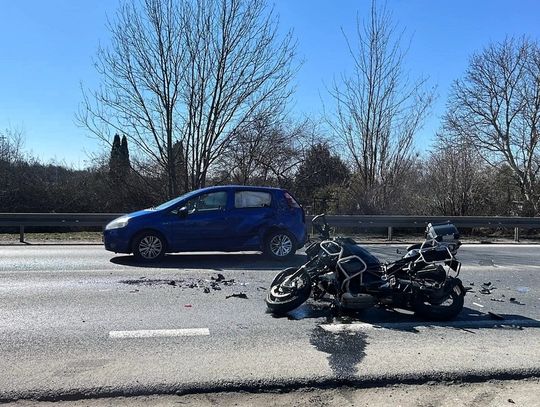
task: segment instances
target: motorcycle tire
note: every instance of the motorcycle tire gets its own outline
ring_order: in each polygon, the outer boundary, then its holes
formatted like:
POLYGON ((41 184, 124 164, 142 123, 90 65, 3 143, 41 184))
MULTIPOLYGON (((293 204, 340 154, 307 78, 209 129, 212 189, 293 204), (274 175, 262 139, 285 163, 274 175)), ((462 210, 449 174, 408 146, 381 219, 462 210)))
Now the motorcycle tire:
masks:
POLYGON ((430 302, 430 298, 426 295, 419 294, 414 302, 413 307, 415 314, 427 320, 444 321, 453 319, 460 313, 463 308, 464 303, 465 291, 460 281, 456 282, 451 282, 447 283, 449 287, 451 287, 445 300, 442 304, 438 304, 430 302), (451 301, 451 303, 446 305, 442 305, 447 301, 451 301))
POLYGON ((266 301, 267 306, 271 313, 279 316, 295 309, 305 302, 309 298, 311 291, 311 278, 307 272, 302 273, 295 281, 299 283, 295 288, 291 287, 282 287, 281 284, 286 278, 296 272, 299 269, 292 267, 294 268, 288 268, 279 273, 272 282, 267 294, 266 301))

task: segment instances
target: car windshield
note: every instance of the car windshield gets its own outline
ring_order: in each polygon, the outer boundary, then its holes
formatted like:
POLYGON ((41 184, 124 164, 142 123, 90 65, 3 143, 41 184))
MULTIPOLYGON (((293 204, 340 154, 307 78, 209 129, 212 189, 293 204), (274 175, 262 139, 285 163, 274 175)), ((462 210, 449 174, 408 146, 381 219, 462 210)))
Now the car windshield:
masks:
POLYGON ((157 210, 164 210, 173 207, 179 203, 180 202, 194 195, 198 191, 192 191, 173 199, 163 203, 153 209, 157 210))

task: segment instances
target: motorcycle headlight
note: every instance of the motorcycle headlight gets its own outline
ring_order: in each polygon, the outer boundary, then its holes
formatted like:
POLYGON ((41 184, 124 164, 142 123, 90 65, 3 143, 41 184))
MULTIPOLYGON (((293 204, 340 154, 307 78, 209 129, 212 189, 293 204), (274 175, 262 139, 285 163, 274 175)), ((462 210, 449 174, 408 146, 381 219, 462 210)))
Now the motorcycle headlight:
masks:
POLYGON ((123 228, 124 227, 128 224, 129 219, 126 217, 120 217, 116 219, 115 219, 106 225, 105 229, 107 230, 123 228))

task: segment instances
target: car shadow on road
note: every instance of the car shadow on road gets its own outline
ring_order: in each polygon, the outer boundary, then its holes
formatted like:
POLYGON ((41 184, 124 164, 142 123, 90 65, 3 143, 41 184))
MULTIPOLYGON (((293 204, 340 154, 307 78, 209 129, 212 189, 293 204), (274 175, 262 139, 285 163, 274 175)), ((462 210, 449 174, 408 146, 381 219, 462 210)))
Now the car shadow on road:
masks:
POLYGON ((154 263, 143 263, 139 261, 133 256, 129 255, 113 257, 110 261, 115 264, 134 267, 147 268, 184 269, 197 269, 217 271, 226 270, 279 270, 289 267, 302 265, 306 260, 305 254, 296 254, 292 258, 285 261, 272 260, 258 253, 214 253, 210 254, 206 253, 196 254, 177 254, 165 256, 161 261, 154 263))
POLYGON ((482 312, 465 306, 456 319, 449 321, 431 321, 419 318, 410 311, 379 308, 372 308, 359 312, 338 311, 329 305, 309 302, 288 313, 286 317, 291 320, 300 320, 308 318, 317 319, 323 324, 330 324, 353 325, 368 324, 374 329, 386 329, 416 333, 420 332, 419 328, 430 328, 443 327, 473 333, 479 329, 515 329, 519 330, 525 327, 533 327, 540 328, 540 321, 520 314, 482 312))

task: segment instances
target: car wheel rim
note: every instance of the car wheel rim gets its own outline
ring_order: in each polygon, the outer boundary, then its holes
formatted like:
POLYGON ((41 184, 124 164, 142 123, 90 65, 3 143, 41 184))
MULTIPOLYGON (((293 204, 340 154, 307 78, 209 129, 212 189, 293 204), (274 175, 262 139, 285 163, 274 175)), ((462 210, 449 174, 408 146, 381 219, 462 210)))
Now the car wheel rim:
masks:
POLYGON ((156 236, 147 236, 140 240, 139 247, 139 252, 142 257, 146 259, 154 259, 158 257, 161 253, 162 249, 162 243, 160 239, 156 236))
POLYGON ((282 257, 287 255, 291 252, 292 248, 292 241, 287 235, 281 234, 273 237, 270 242, 270 247, 271 251, 275 256, 282 257))

